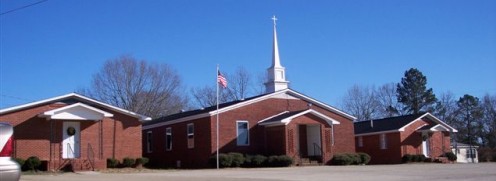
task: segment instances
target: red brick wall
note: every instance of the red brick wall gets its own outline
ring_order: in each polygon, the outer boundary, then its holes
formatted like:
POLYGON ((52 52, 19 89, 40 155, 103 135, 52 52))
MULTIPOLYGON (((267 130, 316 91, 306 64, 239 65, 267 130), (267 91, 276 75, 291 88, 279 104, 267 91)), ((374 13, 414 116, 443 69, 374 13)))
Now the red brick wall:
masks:
MULTIPOLYGON (((268 99, 255 103, 222 113, 219 116, 220 139, 219 141, 220 153, 237 152, 248 154, 268 154, 287 153, 291 151, 286 148, 288 130, 284 131, 282 135, 277 133, 285 126, 266 128, 258 125, 258 121, 280 113, 284 111, 291 111, 304 110, 308 108, 307 102, 301 100, 291 99, 268 99), (236 140, 236 121, 248 121, 250 142, 248 146, 238 146, 236 140)), ((181 160, 182 167, 204 167, 209 157, 216 154, 216 117, 212 116, 175 124, 171 125, 173 133, 173 151, 166 152, 164 147, 165 143, 165 128, 170 126, 165 126, 143 130, 143 150, 146 150, 146 132, 151 130, 154 135, 154 153, 143 153, 151 161, 162 167, 176 167, 176 160, 181 160), (195 149, 189 150, 185 144, 186 124, 191 122, 195 123, 195 135, 200 134, 204 135, 200 141, 199 136, 195 136, 195 149), (177 130, 179 130, 180 137, 178 138, 177 130)), ((355 148, 353 141, 353 122, 341 116, 325 110, 314 105, 312 108, 342 123, 336 126, 334 132, 336 145, 334 149, 333 153, 346 152, 353 152, 355 148)), ((293 131, 297 132, 296 127, 292 127, 293 131)), ((298 139, 295 134, 293 139, 298 139)))
POLYGON ((212 153, 210 151, 211 134, 210 129, 210 119, 208 117, 199 119, 155 128, 143 130, 143 156, 150 158, 150 163, 155 166, 166 168, 172 168, 176 167, 178 162, 180 162, 180 167, 188 167, 192 168, 199 167, 207 167, 208 160, 212 153), (187 148, 187 124, 193 123, 194 127, 194 148, 187 148), (165 139, 166 128, 171 127, 172 133, 172 149, 169 151, 166 150, 165 139), (152 131, 152 135, 153 149, 151 153, 147 152, 146 132, 152 131))
MULTIPOLYGON (((67 105, 59 103, 43 105, 0 115, 0 121, 11 123, 14 127, 14 145, 15 143, 14 157, 26 159, 31 156, 36 156, 45 161, 50 161, 47 169, 54 170, 60 169, 64 163, 61 159, 62 154, 63 124, 64 120, 48 120, 38 117, 40 113, 62 107, 67 105), (51 136, 53 136, 53 142, 50 142, 51 136)), ((137 158, 142 156, 141 147, 141 123, 138 119, 105 109, 99 108, 115 115, 113 118, 106 118, 102 121, 76 121, 81 123, 80 126, 81 135, 80 140, 80 146, 81 159, 88 159, 88 145, 91 145, 95 157, 96 169, 102 169, 106 168, 106 158, 112 158, 115 154, 115 158, 121 160, 125 157, 137 158), (101 139, 98 135, 102 134, 101 139), (115 139, 115 148, 114 145, 114 137, 115 139)))
MULTIPOLYGON (((394 132, 392 133, 385 133, 386 137, 386 149, 381 149, 380 140, 380 136, 381 134, 362 136, 363 142, 363 147, 356 147, 356 152, 363 152, 369 154, 371 157, 370 164, 382 164, 401 163, 401 157, 400 136, 400 132, 394 132)), ((358 143, 358 137, 356 137, 356 143, 358 143)))

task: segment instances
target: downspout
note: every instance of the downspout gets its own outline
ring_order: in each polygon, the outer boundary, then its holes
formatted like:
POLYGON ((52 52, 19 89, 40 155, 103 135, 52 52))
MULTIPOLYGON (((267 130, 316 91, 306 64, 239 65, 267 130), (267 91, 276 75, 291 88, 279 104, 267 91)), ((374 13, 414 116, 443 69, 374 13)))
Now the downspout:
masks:
POLYGON ((112 158, 115 159, 115 152, 116 136, 116 121, 114 118, 113 133, 113 141, 112 150, 113 148, 112 153, 112 158))
POLYGON ((50 146, 49 150, 50 148, 49 164, 49 169, 51 169, 51 167, 53 163, 52 164, 53 150, 53 138, 54 140, 53 136, 54 138, 53 134, 54 136, 53 131, 53 121, 50 121, 50 137, 49 148, 50 146))

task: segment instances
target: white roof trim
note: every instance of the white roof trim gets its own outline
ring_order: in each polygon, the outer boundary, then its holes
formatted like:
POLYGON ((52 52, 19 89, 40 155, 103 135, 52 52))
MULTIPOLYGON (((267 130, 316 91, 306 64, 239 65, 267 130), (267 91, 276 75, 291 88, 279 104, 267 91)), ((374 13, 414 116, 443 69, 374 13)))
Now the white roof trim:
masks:
POLYGON ((203 114, 199 114, 192 116, 185 117, 177 119, 170 121, 162 122, 154 124, 143 126, 142 125, 142 130, 145 130, 154 128, 158 127, 165 126, 182 122, 184 122, 192 120, 201 118, 210 116, 209 113, 201 113, 203 114))
MULTIPOLYGON (((308 110, 302 112, 291 116, 282 120, 277 122, 264 123, 262 122, 271 118, 267 118, 262 121, 259 122, 260 125, 265 125, 263 126, 272 125, 287 125, 295 118, 304 115, 308 113, 312 114, 324 120, 331 126, 334 124, 339 124, 341 123, 331 118, 312 109, 308 109, 308 110)), ((282 113, 281 113, 277 115, 281 115, 282 113)), ((282 112, 284 113, 286 112, 282 112)))
POLYGON ((273 118, 278 116, 289 112, 290 111, 284 111, 280 113, 269 117, 261 120, 257 122, 259 123, 259 124, 265 121, 273 118))
POLYGON ((39 115, 41 117, 45 117, 48 119, 53 119, 74 120, 101 120, 105 117, 113 117, 113 114, 104 111, 90 106, 82 103, 76 103, 71 105, 52 110, 44 112, 39 115))
POLYGON ((402 127, 397 131, 404 131, 406 128, 407 127, 412 124, 416 121, 417 121, 425 117, 427 117, 431 119, 434 122, 444 126, 444 127, 448 129, 448 131, 457 132, 458 132, 457 130, 445 123, 436 117, 429 113, 425 113, 425 114, 419 117, 413 121, 402 127))
POLYGON ((151 118, 146 116, 135 113, 121 108, 104 103, 84 96, 74 93, 70 93, 68 94, 51 98, 38 101, 21 105, 8 108, 0 110, 0 114, 4 114, 10 112, 27 108, 46 103, 71 97, 73 97, 94 103, 107 108, 133 117, 137 118, 141 121, 146 121, 151 120, 151 118))
POLYGON ((449 131, 449 128, 446 127, 440 124, 439 124, 435 126, 430 129, 432 131, 449 131))
POLYGON ((438 124, 434 126, 428 130, 417 130, 417 132, 421 132, 430 131, 434 132, 439 131, 450 131, 449 128, 446 127, 440 124, 438 124))
POLYGON ((388 130, 386 131, 374 132, 359 134, 355 134, 355 137, 362 136, 367 136, 371 135, 384 134, 388 133, 401 132, 398 130, 388 130))
POLYGON ((264 95, 254 99, 242 102, 222 108, 218 110, 214 110, 209 112, 181 118, 174 120, 158 123, 153 124, 151 125, 143 126, 142 130, 149 129, 169 125, 181 122, 188 121, 218 114, 226 112, 235 109, 248 105, 264 100, 271 98, 280 98, 280 94, 289 94, 304 100, 311 102, 316 105, 323 107, 323 108, 352 120, 353 122, 356 118, 348 114, 328 105, 306 96, 290 89, 285 89, 268 94, 264 95))
MULTIPOLYGON (((270 98, 278 96, 280 94, 289 94, 304 100, 314 103, 314 104, 322 107, 330 111, 345 117, 352 120, 355 120, 356 118, 346 113, 328 105, 306 96, 290 89, 286 89, 262 96, 258 98, 243 102, 229 106, 223 108, 218 110, 218 113, 221 113, 241 107, 264 100, 270 98)), ((210 115, 214 115, 217 114, 217 110, 209 112, 210 115)))

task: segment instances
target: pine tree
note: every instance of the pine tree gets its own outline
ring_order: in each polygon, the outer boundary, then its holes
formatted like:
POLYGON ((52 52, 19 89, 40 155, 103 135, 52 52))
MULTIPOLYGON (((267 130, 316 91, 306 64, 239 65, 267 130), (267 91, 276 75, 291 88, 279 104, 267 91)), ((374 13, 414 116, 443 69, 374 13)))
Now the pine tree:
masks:
POLYGON ((405 105, 405 111, 411 113, 416 114, 422 111, 428 111, 437 100, 433 92, 432 88, 427 89, 426 86, 427 82, 427 78, 418 70, 414 68, 412 68, 406 71, 400 83, 397 84, 397 97, 398 101, 405 105))

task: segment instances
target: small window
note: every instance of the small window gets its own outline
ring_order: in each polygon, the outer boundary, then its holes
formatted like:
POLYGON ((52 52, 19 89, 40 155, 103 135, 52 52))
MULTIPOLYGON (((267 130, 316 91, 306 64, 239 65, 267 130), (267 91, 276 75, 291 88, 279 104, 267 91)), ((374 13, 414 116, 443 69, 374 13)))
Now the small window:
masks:
POLYGON ((168 151, 172 150, 172 131, 171 127, 167 127, 169 128, 166 128, 166 151, 168 151))
POLYGON ((148 141, 146 141, 147 145, 147 153, 151 153, 153 148, 152 147, 152 131, 148 131, 147 134, 146 140, 148 141))
POLYGON ((248 121, 237 121, 237 145, 240 146, 245 146, 249 145, 249 132, 248 121))
POLYGON ((360 136, 358 138, 358 147, 363 147, 363 138, 364 137, 360 136))
POLYGON ((469 158, 476 158, 476 150, 474 149, 467 149, 467 153, 466 157, 469 158))
POLYGON ((381 134, 380 137, 380 148, 383 149, 387 149, 387 141, 386 134, 381 134))
POLYGON ((194 125, 193 123, 189 123, 188 125, 187 123, 187 140, 188 148, 194 148, 194 125))

